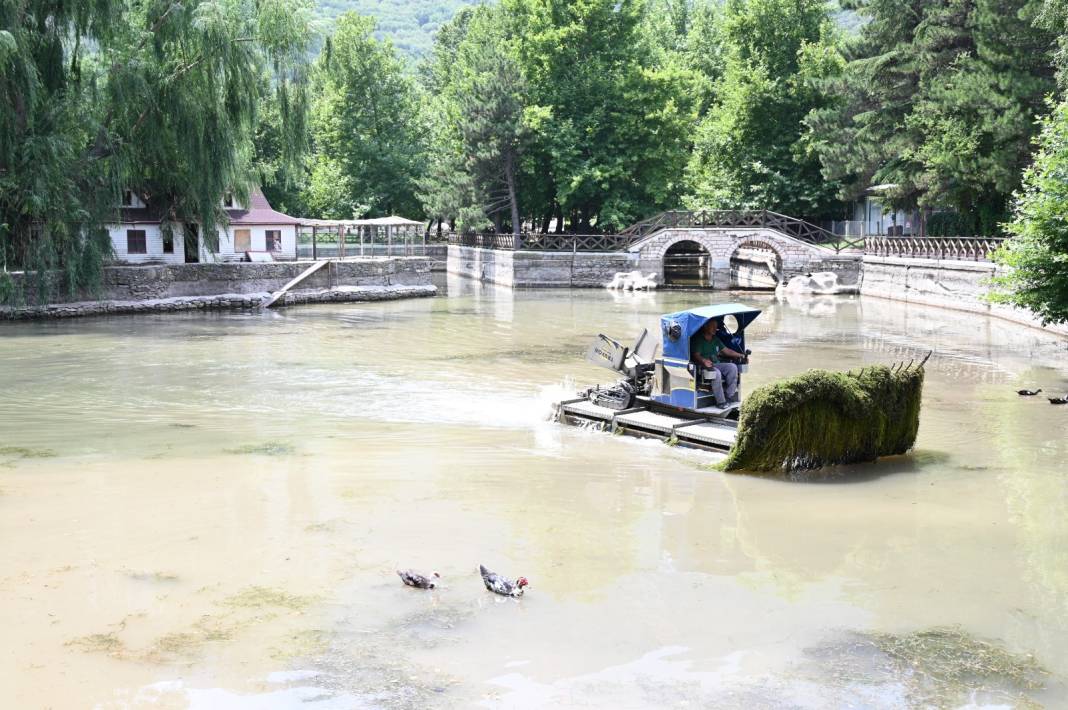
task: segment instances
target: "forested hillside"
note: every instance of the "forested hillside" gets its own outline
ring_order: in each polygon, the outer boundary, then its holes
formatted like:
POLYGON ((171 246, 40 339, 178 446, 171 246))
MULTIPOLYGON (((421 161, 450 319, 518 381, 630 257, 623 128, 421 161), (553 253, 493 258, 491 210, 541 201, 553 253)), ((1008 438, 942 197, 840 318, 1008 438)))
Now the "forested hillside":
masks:
POLYGON ((376 39, 389 38, 401 53, 417 59, 426 54, 432 46, 434 34, 440 26, 452 18, 459 9, 467 5, 479 4, 479 0, 318 0, 317 11, 322 19, 331 21, 346 12, 352 11, 362 15, 375 17, 377 21, 376 39))

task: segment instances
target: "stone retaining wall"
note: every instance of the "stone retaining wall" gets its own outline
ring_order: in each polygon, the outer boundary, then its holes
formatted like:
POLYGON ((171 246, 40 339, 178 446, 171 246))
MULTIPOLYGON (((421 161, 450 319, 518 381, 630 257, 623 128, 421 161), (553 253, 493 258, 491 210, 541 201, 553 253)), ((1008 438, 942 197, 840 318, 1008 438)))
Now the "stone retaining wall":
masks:
MULTIPOLYGON (((95 300, 118 301, 131 301, 228 294, 251 294, 277 290, 308 268, 314 262, 288 262, 258 263, 237 262, 143 266, 112 266, 104 269, 101 289, 96 293, 65 294, 62 288, 56 288, 49 304, 38 303, 32 277, 12 273, 16 288, 22 292, 21 305, 32 306, 95 300)), ((340 286, 429 285, 431 281, 431 259, 427 257, 392 257, 371 259, 358 259, 332 262, 300 284, 301 289, 324 289, 340 286)))
POLYGON ((863 260, 863 274, 860 292, 864 295, 984 314, 1038 328, 1060 335, 1068 336, 1068 326, 1043 326, 1030 312, 1006 306, 991 304, 986 298, 990 278, 997 273, 999 267, 992 263, 963 261, 867 256, 863 260))
MULTIPOLYGON (((552 287, 603 287, 618 272, 627 272, 637 269, 637 256, 624 252, 574 252, 509 251, 450 245, 448 252, 447 271, 453 274, 513 288, 552 287)), ((662 273, 656 273, 657 280, 662 279, 662 273)))
MULTIPOLYGON (((100 315, 171 312, 193 310, 256 309, 273 294, 268 292, 209 295, 121 301, 114 300, 74 302, 17 308, 0 307, 0 320, 17 320, 78 317, 100 315)), ((406 298, 434 296, 438 291, 434 285, 402 285, 380 286, 342 286, 330 289, 300 290, 289 292, 274 307, 311 303, 354 302, 394 300, 406 298)))

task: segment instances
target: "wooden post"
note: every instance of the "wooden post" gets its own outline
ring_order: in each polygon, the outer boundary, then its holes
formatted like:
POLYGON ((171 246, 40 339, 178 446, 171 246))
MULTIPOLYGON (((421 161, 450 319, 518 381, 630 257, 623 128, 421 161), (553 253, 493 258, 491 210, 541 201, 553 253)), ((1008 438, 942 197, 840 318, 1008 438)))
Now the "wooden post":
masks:
POLYGON ((314 224, 312 227, 312 253, 313 261, 317 261, 317 228, 314 224))
POLYGON ((364 255, 364 226, 358 227, 360 243, 360 256, 363 257, 364 255))
POLYGON ((387 257, 392 257, 392 228, 387 225, 386 228, 386 232, 387 248, 386 253, 387 257))
POLYGON ((346 254, 346 232, 344 224, 340 223, 338 225, 339 251, 339 255, 342 259, 346 254))

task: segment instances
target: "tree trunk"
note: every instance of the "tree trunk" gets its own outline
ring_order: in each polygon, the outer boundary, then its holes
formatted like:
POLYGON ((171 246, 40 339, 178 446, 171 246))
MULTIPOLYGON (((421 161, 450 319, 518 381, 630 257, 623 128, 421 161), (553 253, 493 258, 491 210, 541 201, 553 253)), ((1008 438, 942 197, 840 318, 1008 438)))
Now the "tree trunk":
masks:
POLYGON ((519 217, 519 210, 516 192, 514 162, 514 156, 510 151, 505 158, 505 178, 508 190, 512 225, 512 234, 517 235, 521 233, 521 221, 519 217))

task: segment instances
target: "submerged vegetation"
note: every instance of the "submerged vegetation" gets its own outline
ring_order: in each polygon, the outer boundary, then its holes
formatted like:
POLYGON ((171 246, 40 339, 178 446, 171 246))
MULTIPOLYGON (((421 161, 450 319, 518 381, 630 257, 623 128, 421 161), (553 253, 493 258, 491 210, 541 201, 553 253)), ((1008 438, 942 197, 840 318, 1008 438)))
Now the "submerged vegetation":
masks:
POLYGON ((296 451, 296 447, 291 444, 283 442, 262 442, 264 443, 250 444, 225 449, 225 453, 240 455, 251 455, 282 456, 293 455, 296 451))
POLYGON ((18 446, 2 446, 0 449, 0 466, 9 467, 13 467, 18 461, 29 459, 34 459, 51 458, 57 455, 53 450, 41 448, 33 448, 18 446))
MULTIPOLYGON (((142 662, 169 662, 179 659, 187 659, 199 653, 210 643, 230 640, 254 627, 285 613, 298 614, 317 601, 318 597, 294 594, 277 588, 253 586, 216 602, 217 610, 196 619, 188 627, 163 634, 142 648, 129 647, 120 635, 133 617, 127 617, 114 626, 112 631, 87 635, 70 640, 66 645, 87 653, 99 653, 118 659, 142 662)), ((297 651, 304 652, 321 644, 325 634, 312 630, 316 643, 306 639, 297 651)), ((153 574, 143 578, 158 581, 178 580, 174 576, 153 574)), ((141 575, 127 574, 132 579, 142 579, 141 575)), ((298 637, 303 632, 294 632, 298 637)))
POLYGON ((848 641, 809 649, 809 653, 817 662, 821 676, 828 673, 846 683, 882 686, 898 686, 903 696, 901 705, 918 708, 953 708, 1008 704, 1018 708, 1043 707, 1029 694, 1043 689, 1049 672, 1032 655, 1013 653, 997 643, 977 638, 959 626, 931 628, 907 633, 874 632, 852 635, 848 641))
POLYGON ((757 389, 747 398, 741 410, 737 439, 727 458, 720 466, 727 471, 761 471, 814 469, 831 465, 875 461, 878 457, 903 454, 913 446, 918 431, 924 372, 922 365, 914 367, 869 366, 858 373, 842 373, 815 369, 757 389))

